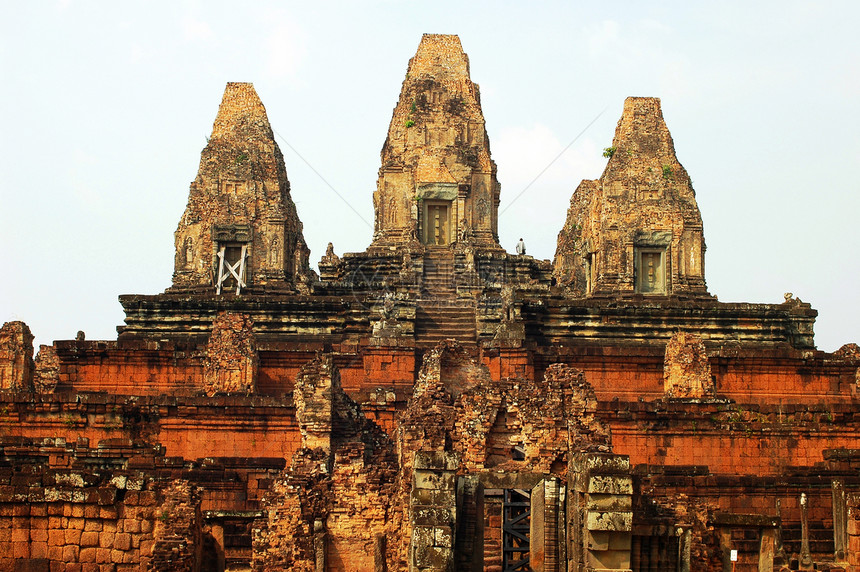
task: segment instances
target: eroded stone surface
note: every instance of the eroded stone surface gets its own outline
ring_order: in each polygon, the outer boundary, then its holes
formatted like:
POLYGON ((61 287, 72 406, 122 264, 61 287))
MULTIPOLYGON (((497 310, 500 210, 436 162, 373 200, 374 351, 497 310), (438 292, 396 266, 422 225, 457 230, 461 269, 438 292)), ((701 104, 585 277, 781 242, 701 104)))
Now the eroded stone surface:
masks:
POLYGON ((677 332, 666 345, 664 361, 664 389, 666 397, 689 398, 713 397, 715 393, 715 387, 712 377, 710 364, 705 346, 701 338, 693 334, 685 332, 677 332))
POLYGON ((297 416, 302 434, 302 444, 293 456, 289 468, 274 483, 265 500, 266 517, 254 530, 254 570, 296 570, 312 572, 326 568, 326 554, 338 554, 342 562, 348 562, 347 569, 372 570, 377 562, 385 563, 393 570, 402 569, 399 563, 405 559, 404 545, 401 541, 399 528, 403 507, 395 504, 396 467, 393 443, 376 425, 368 421, 357 404, 344 393, 339 382, 339 375, 330 355, 322 355, 302 367, 295 391, 297 416))
POLYGON ((206 349, 206 357, 204 362, 203 383, 205 393, 210 396, 219 393, 239 393, 250 394, 254 392, 256 384, 258 360, 254 338, 253 325, 248 317, 242 314, 221 312, 214 321, 206 349))
POLYGON ((34 389, 39 393, 50 393, 54 391, 59 381, 59 362, 56 349, 52 346, 42 344, 35 359, 34 389))

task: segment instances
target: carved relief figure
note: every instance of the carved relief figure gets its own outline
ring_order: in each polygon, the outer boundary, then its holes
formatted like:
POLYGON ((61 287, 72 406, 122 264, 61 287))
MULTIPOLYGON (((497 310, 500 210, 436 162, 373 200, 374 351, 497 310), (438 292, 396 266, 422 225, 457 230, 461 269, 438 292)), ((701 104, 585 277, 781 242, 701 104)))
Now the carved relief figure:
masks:
POLYGON ((485 197, 481 197, 478 202, 477 212, 480 224, 483 226, 489 213, 489 208, 487 199, 485 197))
POLYGON ((273 238, 269 255, 270 255, 270 265, 276 268, 280 261, 280 254, 281 244, 278 236, 273 238))
POLYGON ((194 256, 193 243, 193 239, 190 237, 186 237, 184 244, 184 262, 186 267, 191 267, 193 264, 194 256))
POLYGON ((393 226, 396 225, 397 221, 396 203, 394 197, 391 197, 388 202, 387 206, 387 210, 386 214, 389 225, 393 226))

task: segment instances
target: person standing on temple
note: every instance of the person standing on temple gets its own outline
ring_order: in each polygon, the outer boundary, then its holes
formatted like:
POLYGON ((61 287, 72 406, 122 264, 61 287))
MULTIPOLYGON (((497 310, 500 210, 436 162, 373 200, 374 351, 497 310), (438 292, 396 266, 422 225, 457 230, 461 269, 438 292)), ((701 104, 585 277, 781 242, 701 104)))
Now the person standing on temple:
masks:
POLYGON ((523 238, 520 238, 518 243, 516 245, 516 251, 518 255, 524 255, 526 254, 526 250, 523 238))

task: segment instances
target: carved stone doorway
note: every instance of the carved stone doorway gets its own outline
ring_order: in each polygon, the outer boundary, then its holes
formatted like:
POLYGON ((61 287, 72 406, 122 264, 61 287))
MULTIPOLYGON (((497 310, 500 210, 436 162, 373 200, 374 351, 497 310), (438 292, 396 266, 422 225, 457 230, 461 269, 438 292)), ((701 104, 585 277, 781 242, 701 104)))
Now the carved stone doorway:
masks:
POLYGON ((450 236, 451 228, 450 221, 451 201, 424 201, 423 238, 424 244, 433 245, 446 245, 450 243, 450 236))

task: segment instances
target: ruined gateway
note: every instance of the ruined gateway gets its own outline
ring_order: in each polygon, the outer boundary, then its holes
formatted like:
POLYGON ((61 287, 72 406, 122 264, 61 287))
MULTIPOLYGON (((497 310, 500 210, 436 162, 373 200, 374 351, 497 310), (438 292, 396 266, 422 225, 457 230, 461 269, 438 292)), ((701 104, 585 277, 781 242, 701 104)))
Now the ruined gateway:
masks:
POLYGON ((470 66, 456 36, 425 35, 409 67, 381 155, 372 244, 363 252, 338 255, 330 247, 313 272, 283 160, 261 101, 250 84, 228 84, 177 230, 173 285, 162 294, 120 296, 126 318, 116 341, 69 340, 42 347, 33 361, 32 335, 21 321, 3 325, 0 340, 0 570, 59 571, 183 570, 412 571, 569 571, 858 570, 860 555, 860 411, 856 394, 860 377, 860 349, 851 343, 831 355, 814 349, 815 309, 788 294, 781 304, 720 304, 705 287, 703 225, 689 177, 677 158, 657 98, 628 98, 602 176, 575 189, 553 262, 509 254, 497 242, 500 187, 470 66))

